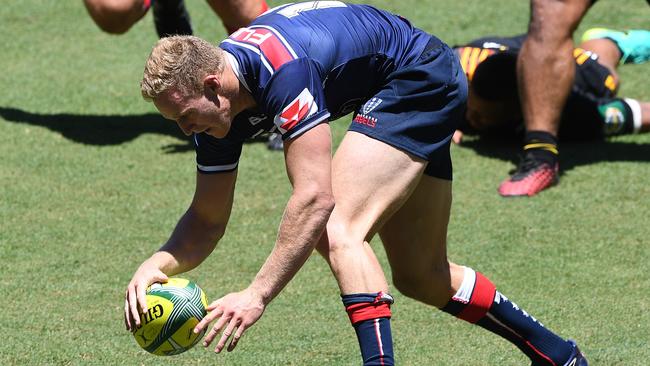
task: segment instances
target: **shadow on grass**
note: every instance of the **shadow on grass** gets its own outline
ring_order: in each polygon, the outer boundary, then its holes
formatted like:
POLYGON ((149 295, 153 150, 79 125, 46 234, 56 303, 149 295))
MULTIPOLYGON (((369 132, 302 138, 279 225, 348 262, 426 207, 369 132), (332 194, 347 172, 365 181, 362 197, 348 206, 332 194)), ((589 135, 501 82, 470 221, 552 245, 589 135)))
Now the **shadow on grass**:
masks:
MULTIPOLYGON (((579 142, 560 142, 560 174, 570 170, 577 166, 587 165, 605 161, 610 162, 618 161, 625 162, 650 162, 650 144, 646 144, 618 141, 583 141, 579 142)), ((471 149, 480 155, 505 161, 510 161, 514 168, 518 163, 522 153, 521 144, 516 141, 495 139, 473 138, 462 142, 461 147, 471 149)))
MULTIPOLYGON (((143 134, 151 133, 170 136, 178 139, 178 143, 169 144, 162 149, 166 153, 176 153, 194 150, 194 146, 190 138, 184 135, 175 123, 164 119, 160 115, 153 113, 138 115, 87 115, 65 114, 47 114, 33 113, 14 108, 0 107, 0 118, 10 122, 28 124, 47 128, 59 133, 69 140, 82 144, 100 146, 118 145, 133 140, 143 134)), ((267 141, 264 136, 248 142, 258 142, 267 141)))

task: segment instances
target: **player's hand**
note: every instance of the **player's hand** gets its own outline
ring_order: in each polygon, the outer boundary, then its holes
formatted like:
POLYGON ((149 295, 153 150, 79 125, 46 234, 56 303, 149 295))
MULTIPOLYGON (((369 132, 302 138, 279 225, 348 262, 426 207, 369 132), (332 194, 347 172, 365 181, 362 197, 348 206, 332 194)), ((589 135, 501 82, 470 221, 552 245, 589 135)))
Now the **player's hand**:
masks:
POLYGON ((452 141, 456 144, 460 144, 462 140, 463 136, 463 132, 459 130, 456 130, 453 135, 452 137, 452 141))
POLYGON ((261 317, 265 309, 265 305, 260 296, 254 293, 252 290, 247 289, 243 291, 229 294, 215 301, 209 305, 207 309, 209 312, 197 325, 194 330, 198 333, 208 326, 213 320, 218 319, 212 328, 205 337, 203 343, 203 347, 207 347, 223 329, 223 333, 215 348, 215 353, 221 353, 231 335, 233 337, 228 346, 227 351, 232 351, 237 345, 243 333, 261 317))
POLYGON ((125 326, 128 331, 135 331, 141 324, 139 309, 143 312, 147 312, 146 295, 146 288, 153 283, 158 282, 162 283, 167 282, 168 278, 158 267, 151 263, 145 261, 138 269, 133 276, 126 290, 125 296, 124 315, 125 326))

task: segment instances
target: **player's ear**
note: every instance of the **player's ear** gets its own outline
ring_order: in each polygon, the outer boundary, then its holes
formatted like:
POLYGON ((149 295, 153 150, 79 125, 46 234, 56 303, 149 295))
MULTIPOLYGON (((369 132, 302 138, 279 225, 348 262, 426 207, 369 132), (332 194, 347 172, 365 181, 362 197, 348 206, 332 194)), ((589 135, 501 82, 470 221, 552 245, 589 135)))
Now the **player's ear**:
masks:
POLYGON ((212 91, 216 94, 220 91, 221 87, 221 80, 219 76, 220 75, 211 74, 207 74, 204 78, 203 82, 206 89, 208 89, 212 91))

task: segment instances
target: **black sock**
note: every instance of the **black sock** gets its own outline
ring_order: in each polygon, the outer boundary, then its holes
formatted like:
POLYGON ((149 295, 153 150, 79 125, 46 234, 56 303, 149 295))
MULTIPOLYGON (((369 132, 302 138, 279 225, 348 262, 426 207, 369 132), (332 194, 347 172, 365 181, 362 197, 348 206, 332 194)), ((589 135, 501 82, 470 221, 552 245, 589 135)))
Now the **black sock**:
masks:
POLYGON ((557 144, 557 138, 549 132, 543 131, 527 131, 525 135, 524 144, 523 148, 526 155, 531 155, 537 160, 548 163, 549 165, 553 166, 557 163, 559 152, 557 144))

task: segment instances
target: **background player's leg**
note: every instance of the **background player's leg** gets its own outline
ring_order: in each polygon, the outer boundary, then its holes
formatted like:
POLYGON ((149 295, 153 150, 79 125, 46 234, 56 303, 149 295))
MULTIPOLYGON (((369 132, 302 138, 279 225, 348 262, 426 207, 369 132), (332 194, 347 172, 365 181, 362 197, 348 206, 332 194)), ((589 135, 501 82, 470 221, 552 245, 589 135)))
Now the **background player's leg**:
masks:
POLYGON ((563 339, 548 330, 544 326, 497 291, 494 285, 483 275, 471 269, 448 262, 446 254, 446 238, 451 202, 451 182, 424 175, 409 198, 396 213, 392 215, 379 232, 386 249, 393 273, 393 283, 404 294, 415 299, 437 307, 459 318, 478 325, 510 341, 519 348, 533 361, 533 365, 563 365, 573 358, 582 357, 574 344, 563 339))
POLYGON ((224 25, 228 32, 231 33, 241 27, 247 26, 253 20, 268 9, 268 6, 264 0, 208 0, 207 2, 215 12, 221 18, 224 25))
POLYGON ((368 242, 382 222, 400 207, 417 184, 426 163, 384 143, 356 132, 348 132, 337 150, 333 160, 332 186, 336 205, 329 219, 326 233, 327 243, 322 241, 318 248, 329 263, 339 285, 343 302, 356 331, 365 365, 392 365, 393 361, 390 328, 390 305, 392 298, 387 294, 388 286, 383 272, 368 242))
POLYGON ((614 76, 616 84, 618 84, 618 75, 616 72, 618 65, 622 55, 615 43, 611 40, 606 38, 601 38, 597 39, 593 39, 582 42, 579 47, 587 51, 591 51, 598 55, 598 62, 609 69, 610 73, 614 76))
POLYGON ((120 34, 124 33, 129 29, 141 18, 145 15, 150 5, 150 0, 83 0, 89 14, 99 28, 108 33, 115 34, 120 34))
MULTIPOLYGON (((636 40, 644 38, 639 35, 645 35, 650 41, 650 32, 641 30, 631 31, 634 37, 630 37, 628 33, 601 28, 594 28, 585 32, 580 48, 596 53, 600 64, 608 68, 618 87, 619 79, 616 70, 621 63, 623 55, 620 46, 614 39, 618 39, 626 43, 627 56, 641 61, 643 54, 650 50, 650 46, 636 40), (636 43, 639 47, 633 47, 636 43), (634 39, 629 40, 625 37, 634 39)), ((650 131, 650 103, 640 101, 628 98, 617 98, 608 100, 603 100, 598 107, 605 126, 605 136, 646 132, 650 131)))
POLYGON ((499 193, 503 196, 531 196, 557 182, 558 158, 557 139, 560 117, 574 79, 575 65, 572 55, 573 47, 572 34, 591 4, 591 0, 531 0, 531 16, 528 34, 518 58, 518 82, 523 114, 527 132, 524 143, 525 159, 512 177, 503 182, 499 188, 499 193))

